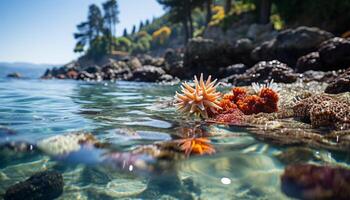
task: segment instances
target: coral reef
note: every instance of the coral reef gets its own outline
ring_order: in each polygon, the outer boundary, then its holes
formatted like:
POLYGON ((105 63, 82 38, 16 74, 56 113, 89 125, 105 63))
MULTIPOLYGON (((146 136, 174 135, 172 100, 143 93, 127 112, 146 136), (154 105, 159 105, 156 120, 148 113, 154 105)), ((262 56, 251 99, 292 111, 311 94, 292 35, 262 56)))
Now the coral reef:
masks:
POLYGON ((311 122, 311 124, 314 128, 323 127, 330 127, 339 130, 350 129, 350 107, 349 103, 335 99, 330 96, 323 94, 317 94, 319 95, 314 95, 305 99, 301 100, 294 105, 293 109, 295 117, 299 117, 303 119, 311 122))
POLYGON ((181 86, 183 95, 176 92, 175 96, 177 109, 189 115, 195 115, 200 116, 204 118, 211 116, 217 112, 217 110, 223 109, 219 105, 218 99, 221 95, 220 93, 215 91, 218 85, 219 84, 215 84, 217 80, 211 81, 211 77, 210 75, 205 83, 203 79, 203 74, 201 74, 199 82, 196 76, 194 78, 195 88, 191 87, 186 81, 181 86))

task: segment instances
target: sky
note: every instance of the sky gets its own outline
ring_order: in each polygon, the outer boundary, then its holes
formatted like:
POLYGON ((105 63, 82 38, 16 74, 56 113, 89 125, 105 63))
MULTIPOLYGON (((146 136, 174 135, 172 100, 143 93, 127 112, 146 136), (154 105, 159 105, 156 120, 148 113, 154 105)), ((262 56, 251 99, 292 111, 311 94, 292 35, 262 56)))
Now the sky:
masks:
MULTIPOLYGON (((76 31, 76 25, 87 18, 88 5, 95 3, 100 6, 106 0, 0 0, 0 62, 24 62, 52 64, 63 64, 77 58, 79 55, 73 52, 75 41, 72 34, 76 31)), ((117 35, 121 35, 125 27, 130 31, 134 24, 138 26, 141 20, 151 19, 155 17, 161 16, 164 12, 161 6, 154 0, 118 0, 119 10, 120 11, 119 18, 120 22, 117 26, 117 35)))

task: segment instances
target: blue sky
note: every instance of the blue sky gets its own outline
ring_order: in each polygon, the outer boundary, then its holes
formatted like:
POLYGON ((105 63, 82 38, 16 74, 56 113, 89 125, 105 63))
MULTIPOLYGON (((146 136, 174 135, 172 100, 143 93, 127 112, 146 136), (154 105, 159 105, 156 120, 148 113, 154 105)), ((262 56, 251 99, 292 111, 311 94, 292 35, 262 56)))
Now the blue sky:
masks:
MULTIPOLYGON (((86 19, 89 4, 94 3, 100 6, 106 0, 0 0, 0 61, 11 62, 26 62, 56 64, 62 64, 76 58, 78 55, 73 53, 75 42, 73 34, 76 30, 76 25, 86 19)), ((141 20, 151 19, 154 17, 161 16, 164 12, 161 6, 154 0, 118 0, 120 14, 119 16, 120 22, 117 26, 117 34, 120 35, 125 27, 130 30, 135 23, 138 26, 141 20)))

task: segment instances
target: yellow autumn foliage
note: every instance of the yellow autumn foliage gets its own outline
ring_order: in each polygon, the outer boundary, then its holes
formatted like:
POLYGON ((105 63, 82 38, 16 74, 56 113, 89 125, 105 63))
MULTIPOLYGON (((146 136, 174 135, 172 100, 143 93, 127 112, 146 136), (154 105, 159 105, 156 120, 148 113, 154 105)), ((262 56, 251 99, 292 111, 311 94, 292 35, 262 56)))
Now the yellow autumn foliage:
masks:
POLYGON ((163 26, 152 34, 152 39, 153 41, 158 43, 160 44, 164 44, 167 39, 168 39, 171 34, 172 31, 171 30, 168 26, 163 26))
POLYGON ((211 20, 209 24, 209 26, 214 26, 219 24, 225 17, 225 11, 223 6, 216 6, 212 7, 212 12, 214 13, 211 20))

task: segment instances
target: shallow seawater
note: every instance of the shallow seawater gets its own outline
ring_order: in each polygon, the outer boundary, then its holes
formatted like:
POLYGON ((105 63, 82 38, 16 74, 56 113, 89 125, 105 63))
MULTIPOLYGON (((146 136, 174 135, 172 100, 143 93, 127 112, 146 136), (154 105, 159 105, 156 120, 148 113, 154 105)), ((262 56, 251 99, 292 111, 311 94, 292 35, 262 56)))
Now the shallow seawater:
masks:
MULTIPOLYGON (((170 104, 178 85, 165 85, 125 82, 109 83, 111 82, 93 83, 73 81, 27 79, 26 80, 0 79, 0 146, 11 142, 19 141, 35 145, 42 140, 59 135, 80 131, 92 133, 100 143, 109 144, 101 150, 86 150, 72 155, 67 159, 61 159, 41 151, 33 153, 13 152, 1 152, 0 175, 0 198, 9 186, 26 179, 36 172, 48 169, 57 170, 63 174, 65 184, 63 193, 58 199, 192 199, 289 199, 280 190, 280 176, 283 172, 285 165, 277 155, 289 149, 271 145, 257 140, 243 127, 208 124, 200 125, 211 134, 210 139, 216 151, 214 155, 196 156, 180 159, 160 167, 137 168, 128 163, 143 161, 153 167, 158 161, 151 158, 127 153, 141 146, 172 140, 180 136, 182 127, 191 128, 199 124, 182 119, 170 104), (115 161, 119 164, 100 162, 100 157, 105 156, 107 152, 116 155, 115 161)), ((321 163, 344 162, 336 159, 334 153, 323 150, 307 149, 313 156, 313 162, 321 163)))

